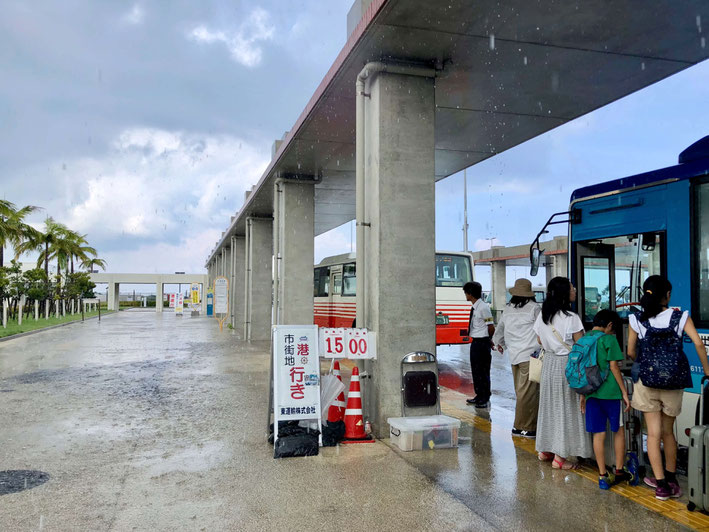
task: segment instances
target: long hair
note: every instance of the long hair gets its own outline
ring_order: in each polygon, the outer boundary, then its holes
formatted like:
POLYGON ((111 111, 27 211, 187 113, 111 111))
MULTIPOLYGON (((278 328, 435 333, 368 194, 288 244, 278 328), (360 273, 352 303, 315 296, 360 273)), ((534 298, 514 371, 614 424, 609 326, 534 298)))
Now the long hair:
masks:
POLYGON ((536 299, 534 297, 512 296, 509 303, 516 308, 521 308, 531 301, 533 301, 536 299))
POLYGON ((565 315, 569 315, 571 310, 570 292, 571 286, 569 279, 562 277, 554 277, 548 284, 546 298, 542 305, 542 319, 545 324, 550 324, 554 316, 560 312, 565 315))
POLYGON ((652 275, 647 278, 643 284, 643 295, 640 300, 640 304, 643 309, 640 320, 645 321, 658 315, 663 309, 662 301, 666 294, 672 290, 672 285, 668 280, 658 275, 652 275))

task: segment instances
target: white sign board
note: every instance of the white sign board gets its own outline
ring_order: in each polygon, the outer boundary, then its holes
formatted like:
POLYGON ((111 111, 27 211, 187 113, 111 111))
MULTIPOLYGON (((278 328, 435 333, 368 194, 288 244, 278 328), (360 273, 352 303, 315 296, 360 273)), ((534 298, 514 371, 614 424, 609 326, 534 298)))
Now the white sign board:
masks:
POLYGON ((169 308, 175 308, 176 304, 176 294, 172 293, 168 295, 169 304, 169 308))
POLYGON ((314 325, 278 325, 273 327, 273 356, 274 378, 273 388, 274 400, 274 426, 278 427, 278 420, 288 420, 317 419, 320 423, 320 373, 318 347, 318 327, 314 325))
POLYGON ((226 277, 217 277, 214 282, 214 314, 228 314, 228 281, 226 277))
POLYGON ((184 304, 184 298, 183 294, 176 294, 175 301, 176 299, 175 310, 176 315, 181 315, 183 314, 184 304))
POLYGON ((376 359, 376 334, 365 329, 349 328, 320 328, 319 337, 320 353, 324 358, 367 359, 376 359))
POLYGON ((82 301, 86 304, 99 304, 100 302, 101 301, 97 298, 86 298, 82 301))

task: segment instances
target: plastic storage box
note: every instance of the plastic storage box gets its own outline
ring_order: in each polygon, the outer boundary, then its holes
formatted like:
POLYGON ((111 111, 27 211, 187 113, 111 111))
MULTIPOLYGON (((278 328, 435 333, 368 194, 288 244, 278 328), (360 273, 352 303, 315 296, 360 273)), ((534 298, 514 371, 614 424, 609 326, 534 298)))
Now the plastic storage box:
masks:
POLYGON ((395 444, 403 451, 458 447, 458 430, 460 426, 460 420, 444 415, 435 415, 433 416, 420 416, 391 418, 387 420, 390 426, 390 441, 395 444))

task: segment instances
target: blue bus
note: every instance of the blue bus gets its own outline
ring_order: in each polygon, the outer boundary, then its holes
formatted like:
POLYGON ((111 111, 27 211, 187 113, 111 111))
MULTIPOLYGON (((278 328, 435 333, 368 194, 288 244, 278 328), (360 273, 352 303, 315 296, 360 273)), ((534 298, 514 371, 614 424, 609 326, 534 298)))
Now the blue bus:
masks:
MULTIPOLYGON (((577 311, 588 328, 599 309, 616 310, 624 320, 624 331, 619 337, 622 347, 626 347, 628 315, 638 309, 642 284, 647 277, 654 274, 666 276, 673 285, 671 306, 689 311, 705 344, 709 346, 709 135, 691 145, 679 155, 678 165, 582 188, 572 192, 569 212, 553 214, 548 223, 569 223, 569 261, 570 279, 577 288, 577 311), (559 221, 559 215, 568 219, 559 221)), ((692 370, 694 386, 685 393, 683 407, 675 430, 679 442, 686 445, 688 440, 684 430, 694 424, 700 381, 703 371, 693 344, 685 337, 685 348, 692 370)), ((532 262, 540 260, 538 237, 532 247, 532 262)))

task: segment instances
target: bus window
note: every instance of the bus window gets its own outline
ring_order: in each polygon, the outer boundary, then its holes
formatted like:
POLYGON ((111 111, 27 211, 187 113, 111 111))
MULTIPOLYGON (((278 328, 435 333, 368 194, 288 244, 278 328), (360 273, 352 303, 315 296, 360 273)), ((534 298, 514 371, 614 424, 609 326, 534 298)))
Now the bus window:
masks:
POLYGON ((327 297, 329 294, 330 272, 329 266, 315 269, 315 286, 314 297, 327 297))
POLYGON ((663 267, 665 242, 663 233, 655 232, 598 239, 577 244, 577 258, 578 308, 584 322, 588 325, 599 310, 608 309, 617 311, 621 318, 627 318, 639 305, 642 283, 651 275, 663 273, 663 267))
POLYGON ((343 296, 356 296, 356 268, 354 263, 350 264, 345 264, 343 267, 342 292, 343 296))
POLYGON ((333 278, 333 282, 332 287, 334 296, 335 295, 339 295, 341 294, 342 284, 342 277, 339 273, 332 276, 333 278))
POLYGON ((436 254, 436 287, 461 287, 466 283, 472 281, 470 258, 465 256, 440 254, 436 254))
POLYGON ((583 257, 583 285, 584 293, 583 322, 592 322, 598 311, 605 309, 610 309, 610 295, 611 289, 610 280, 611 272, 610 259, 603 257, 583 257))
POLYGON ((697 303, 698 313, 698 322, 703 323, 709 322, 709 183, 703 183, 695 186, 695 204, 696 208, 695 225, 694 229, 695 233, 695 270, 698 277, 698 299, 697 303))

